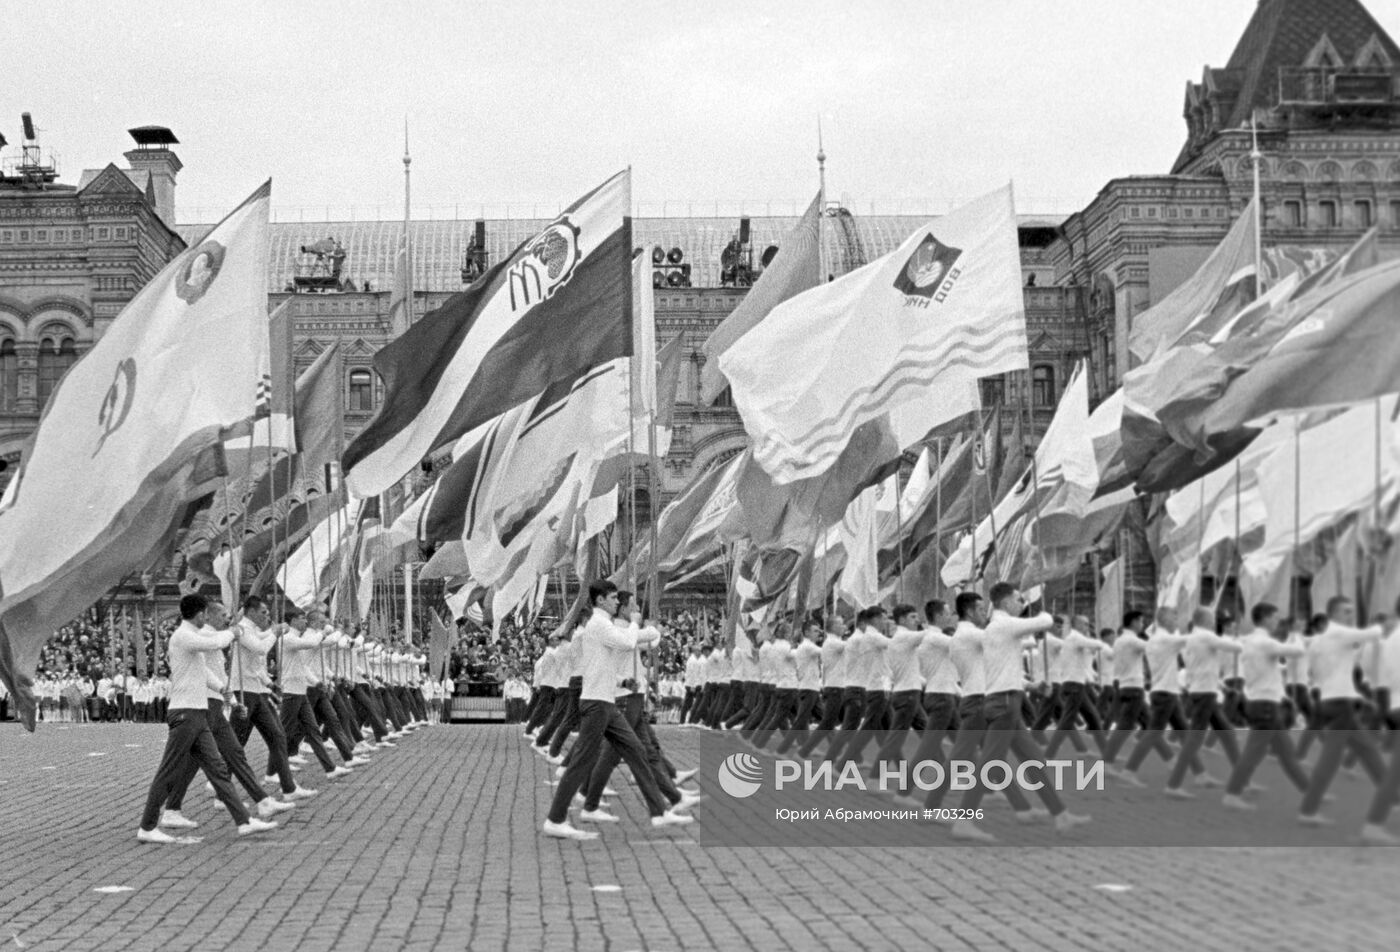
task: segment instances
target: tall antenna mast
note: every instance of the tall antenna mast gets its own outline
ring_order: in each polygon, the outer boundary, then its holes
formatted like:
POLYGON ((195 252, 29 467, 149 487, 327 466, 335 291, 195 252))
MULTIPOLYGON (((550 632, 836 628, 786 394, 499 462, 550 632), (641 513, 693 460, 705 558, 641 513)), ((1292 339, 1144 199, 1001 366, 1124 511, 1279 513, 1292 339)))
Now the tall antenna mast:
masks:
POLYGON ((404 235, 405 257, 405 287, 406 327, 411 327, 414 322, 413 265, 410 234, 411 158, 409 151, 408 119, 405 115, 404 126, 404 137, 405 149, 402 161, 404 166, 404 235))

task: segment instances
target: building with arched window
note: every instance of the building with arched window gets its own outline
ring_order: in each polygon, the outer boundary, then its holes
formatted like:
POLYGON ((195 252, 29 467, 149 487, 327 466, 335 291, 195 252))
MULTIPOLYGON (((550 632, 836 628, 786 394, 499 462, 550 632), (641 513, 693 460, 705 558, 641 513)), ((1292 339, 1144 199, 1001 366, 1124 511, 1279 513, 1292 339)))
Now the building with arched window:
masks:
MULTIPOLYGON (((113 165, 82 172, 77 185, 61 183, 51 164, 30 167, 21 163, 0 177, 0 462, 17 463, 22 444, 34 430, 46 403, 66 372, 101 335, 122 309, 185 245, 174 229, 173 181, 181 163, 167 147, 175 139, 168 130, 132 129, 138 146, 126 155, 130 168, 113 165)), ((0 475, 1 486, 17 468, 11 464, 0 475)))

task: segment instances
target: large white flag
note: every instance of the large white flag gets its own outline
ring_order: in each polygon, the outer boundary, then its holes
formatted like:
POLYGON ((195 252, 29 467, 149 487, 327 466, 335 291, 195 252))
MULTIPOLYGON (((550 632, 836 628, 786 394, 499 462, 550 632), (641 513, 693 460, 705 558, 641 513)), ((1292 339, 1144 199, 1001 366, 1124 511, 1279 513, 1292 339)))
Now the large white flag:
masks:
POLYGON ((344 543, 354 535, 354 518, 358 503, 350 503, 310 529, 307 537, 287 559, 281 579, 284 593, 292 603, 307 608, 319 604, 335 581, 344 543))
POLYGON ((195 246, 183 252, 138 293, 86 355, 67 374, 49 401, 31 452, 6 493, 0 519, 0 674, 19 698, 23 715, 30 710, 28 686, 42 641, 130 573, 150 565, 170 542, 188 503, 214 488, 223 470, 220 442, 227 429, 253 417, 261 375, 268 364, 269 334, 266 293, 270 183, 263 186, 195 246))
MULTIPOLYGON (((919 229, 895 251, 847 275, 785 301, 719 357, 760 464, 779 484, 819 475, 833 464, 856 427, 923 398, 931 386, 966 394, 972 379, 1028 367, 1019 249, 1009 184, 919 229)), ((929 427, 967 412, 962 400, 944 416, 930 406, 929 427)))

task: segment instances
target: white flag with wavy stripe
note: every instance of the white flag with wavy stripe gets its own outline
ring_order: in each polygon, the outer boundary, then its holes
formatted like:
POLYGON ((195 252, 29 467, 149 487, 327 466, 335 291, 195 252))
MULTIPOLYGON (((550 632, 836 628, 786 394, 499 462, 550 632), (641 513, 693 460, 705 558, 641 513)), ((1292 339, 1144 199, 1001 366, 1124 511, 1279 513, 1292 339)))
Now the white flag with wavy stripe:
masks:
MULTIPOLYGON (((921 227, 895 251, 836 280, 785 301, 718 358, 762 466, 780 484, 821 474, 835 461, 856 427, 925 397, 930 389, 960 392, 974 379, 1029 367, 1019 251, 1010 184, 921 227)), ((967 410, 960 401, 949 401, 948 420, 967 410)))

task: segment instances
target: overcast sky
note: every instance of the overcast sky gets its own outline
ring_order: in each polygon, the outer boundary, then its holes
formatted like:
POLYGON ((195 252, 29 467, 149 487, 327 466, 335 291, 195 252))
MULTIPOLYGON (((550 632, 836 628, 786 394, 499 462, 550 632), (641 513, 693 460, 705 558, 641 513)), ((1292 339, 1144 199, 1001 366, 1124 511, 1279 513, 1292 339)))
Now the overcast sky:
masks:
MULTIPOLYGON (((121 160, 132 125, 169 125, 180 139, 179 220, 216 219, 270 175, 279 216, 338 217, 354 205, 359 218, 402 216, 403 118, 409 117, 415 215, 476 214, 480 203, 563 204, 630 163, 639 203, 752 203, 754 212, 806 203, 815 190, 817 119, 823 124, 830 196, 862 206, 926 203, 931 211, 1013 180, 1023 211, 1076 211, 1114 175, 1166 172, 1185 137, 1181 112, 1185 82, 1200 79, 1204 65, 1224 66, 1255 5, 1255 0, 939 0, 764 3, 472 2, 89 2, 47 0, 10 19, 0 45, 7 80, 0 126, 15 156, 22 109, 33 112, 44 145, 58 154, 62 181, 75 182, 81 170, 121 160)), ((1370 10, 1394 36, 1400 36, 1400 0, 1370 0, 1370 10)))

